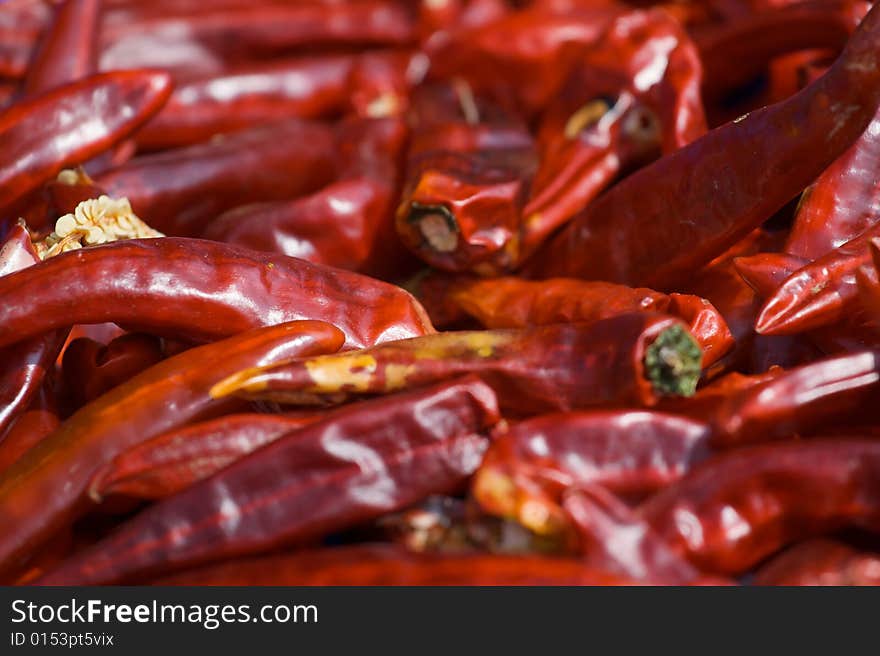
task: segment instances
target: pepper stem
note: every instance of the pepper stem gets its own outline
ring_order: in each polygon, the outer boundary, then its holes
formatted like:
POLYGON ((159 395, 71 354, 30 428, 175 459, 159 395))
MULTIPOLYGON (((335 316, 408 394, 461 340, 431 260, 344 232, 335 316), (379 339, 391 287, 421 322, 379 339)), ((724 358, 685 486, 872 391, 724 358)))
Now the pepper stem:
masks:
POLYGON ((413 202, 410 207, 410 213, 407 220, 417 226, 423 238, 433 250, 439 253, 449 253, 456 249, 458 241, 458 228, 455 218, 448 208, 442 205, 424 205, 413 202))
POLYGON ((676 325, 663 330, 647 349, 644 361, 647 376, 656 392, 661 395, 690 396, 694 394, 701 372, 702 351, 690 333, 682 327, 676 325))

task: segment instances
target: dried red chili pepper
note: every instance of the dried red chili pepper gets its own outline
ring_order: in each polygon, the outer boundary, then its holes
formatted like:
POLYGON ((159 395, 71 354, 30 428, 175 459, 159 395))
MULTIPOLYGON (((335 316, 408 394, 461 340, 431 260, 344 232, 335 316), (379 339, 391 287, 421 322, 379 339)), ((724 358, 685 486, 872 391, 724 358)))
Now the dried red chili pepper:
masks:
POLYGON ((482 434, 500 419, 494 395, 484 383, 471 378, 343 408, 319 422, 287 434, 209 478, 145 510, 101 542, 68 560, 41 580, 44 584, 107 582, 142 578, 233 556, 253 553, 325 535, 411 505, 430 494, 454 492, 477 467, 489 441, 482 434))
POLYGON ((289 199, 310 192, 329 182, 336 174, 332 129, 328 125, 294 119, 254 128, 218 138, 208 143, 137 157, 121 167, 96 177, 96 184, 113 197, 127 197, 138 216, 163 233, 178 236, 199 236, 209 222, 223 211, 237 205, 263 200, 289 199))
POLYGON ((57 429, 60 423, 58 415, 49 409, 37 408, 39 409, 30 409, 19 415, 2 436, 0 443, 0 473, 4 472, 24 455, 29 450, 57 429))
POLYGON ((691 144, 636 172, 595 202, 538 252, 528 269, 533 277, 569 276, 662 288, 683 279, 763 222, 803 188, 858 138, 871 120, 880 101, 880 56, 873 45, 880 30, 880 10, 871 10, 829 72, 796 96, 776 105, 752 113, 735 122, 716 129, 691 144))
POLYGON ((139 333, 128 333, 114 339, 107 345, 87 338, 77 338, 68 343, 64 351, 62 362, 62 377, 66 391, 76 408, 82 406, 162 360, 164 356, 161 340, 155 336, 139 333))
POLYGON ((625 410, 568 413, 546 415, 515 424, 494 441, 471 482, 472 494, 486 512, 515 520, 538 534, 544 535, 564 532, 568 523, 560 508, 562 494, 566 489, 580 485, 597 484, 619 494, 637 496, 652 492, 684 475, 692 466, 708 456, 709 425, 702 422, 664 413, 625 410))
POLYGON ((337 350, 343 343, 343 334, 331 325, 316 321, 301 321, 263 328, 187 351, 150 368, 82 409, 0 475, 0 524, 15 528, 0 535, 0 571, 5 572, 17 567, 33 547, 45 541, 75 518, 88 511, 87 488, 95 472, 119 453, 158 434, 193 420, 236 407, 207 396, 208 389, 220 379, 244 365, 337 350))
POLYGON ((53 23, 33 57, 23 84, 24 96, 31 96, 87 76, 97 71, 97 61, 96 42, 101 4, 100 0, 68 0, 58 5, 53 23))
POLYGON ((755 585, 816 586, 868 585, 875 586, 880 585, 880 554, 860 551, 842 543, 826 539, 812 539, 794 546, 775 557, 759 569, 753 580, 755 585))
POLYGON ((337 149, 340 168, 339 180, 308 196, 290 201, 252 204, 234 208, 211 222, 203 235, 207 238, 266 251, 281 253, 313 262, 371 274, 386 280, 412 269, 412 259, 397 237, 393 223, 394 205, 398 188, 398 170, 407 135, 407 128, 401 119, 354 119, 341 122, 337 129, 337 149))
MULTIPOLYGON (((875 224, 857 237, 803 267, 789 276, 764 304, 757 319, 755 329, 762 334, 793 334, 835 323, 846 317, 858 303, 858 289, 854 273, 872 261, 868 245, 872 239, 880 236, 880 224, 875 224)), ((873 269, 869 266, 864 270, 868 276, 873 275, 873 269)))
POLYGON ((869 247, 872 257, 873 268, 869 265, 857 271, 857 279, 859 290, 859 300, 860 306, 875 330, 880 328, 880 281, 880 245, 880 239, 870 240, 869 247))
POLYGON ((115 494, 144 499, 160 499, 170 496, 211 475, 253 451, 284 435, 323 418, 320 412, 297 417, 257 414, 230 415, 180 428, 151 439, 121 453, 96 473, 89 486, 89 496, 96 501, 115 494))
POLYGON ((696 38, 702 61, 706 72, 702 92, 709 101, 715 101, 743 86, 766 69, 772 59, 788 53, 809 49, 829 49, 836 53, 842 49, 852 33, 870 8, 870 3, 857 0, 811 0, 754 12, 726 22, 714 29, 704 29, 696 38))
POLYGON ((488 328, 516 328, 557 323, 584 322, 602 319, 624 313, 637 311, 664 312, 680 318, 690 325, 690 331, 703 351, 702 368, 710 366, 732 348, 734 340, 721 314, 706 299, 684 294, 664 294, 643 288, 632 288, 603 282, 572 279, 553 279, 541 281, 528 281, 513 276, 486 280, 474 279, 455 282, 448 293, 451 301, 488 328))
POLYGON ((355 115, 365 118, 386 118, 404 115, 409 105, 409 97, 414 85, 422 80, 425 64, 421 53, 404 50, 394 51, 368 51, 360 54, 354 62, 347 81, 348 86, 346 104, 355 115))
POLYGON ((186 146, 205 141, 217 134, 228 133, 292 117, 313 118, 340 113, 345 104, 349 75, 355 60, 352 55, 323 55, 249 64, 232 68, 214 75, 197 77, 179 82, 166 105, 136 136, 138 147, 144 150, 158 150, 186 146))
POLYGON ((576 487, 565 494, 562 504, 568 518, 577 529, 586 562, 597 569, 618 573, 633 580, 668 585, 685 585, 697 582, 702 575, 686 560, 672 551, 657 535, 649 525, 628 506, 603 487, 593 485, 576 487))
POLYGON ((620 585, 633 583, 622 576, 590 568, 581 561, 573 558, 556 558, 479 554, 435 554, 415 553, 392 545, 356 545, 321 550, 295 552, 288 555, 236 560, 194 570, 156 581, 159 585, 302 585, 306 586, 353 585, 620 585))
POLYGON ((113 322, 144 331, 190 341, 208 341, 227 337, 248 329, 299 319, 325 319, 342 329, 351 348, 433 332, 431 325, 417 301, 400 288, 350 272, 313 265, 304 261, 202 240, 165 238, 124 241, 63 253, 17 274, 0 278, 0 296, 5 300, 0 310, 0 346, 74 324, 113 322))
POLYGON ((660 314, 635 313, 586 324, 562 324, 519 330, 449 332, 388 343, 327 358, 304 359, 287 364, 244 370, 219 383, 211 392, 219 398, 230 394, 294 403, 338 402, 357 395, 383 393, 420 386, 465 373, 476 373, 493 387, 504 410, 521 415, 599 406, 654 405, 663 395, 692 395, 700 372, 701 350, 680 320, 660 314))
POLYGON ((833 439, 760 446, 733 450, 708 461, 677 482, 663 489, 641 507, 639 513, 672 548, 704 571, 726 574, 741 574, 780 548, 800 539, 854 525, 877 531, 880 527, 880 444, 875 440, 833 439))
POLYGON ((17 103, 0 113, 0 139, 5 145, 0 162, 0 213, 8 214, 16 203, 67 166, 85 160, 122 141, 158 110, 171 92, 169 76, 161 72, 127 71, 96 75, 59 88, 33 99, 17 103))

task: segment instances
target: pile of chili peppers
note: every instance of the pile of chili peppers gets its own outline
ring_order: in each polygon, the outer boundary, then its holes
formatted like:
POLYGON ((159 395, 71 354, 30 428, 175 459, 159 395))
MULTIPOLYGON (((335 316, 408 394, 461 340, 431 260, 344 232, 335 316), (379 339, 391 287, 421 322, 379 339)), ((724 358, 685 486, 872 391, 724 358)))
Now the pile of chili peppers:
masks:
POLYGON ((98 0, 6 0, 0 7, 0 578, 4 584, 346 585, 455 584, 880 585, 880 10, 861 0, 98 0))

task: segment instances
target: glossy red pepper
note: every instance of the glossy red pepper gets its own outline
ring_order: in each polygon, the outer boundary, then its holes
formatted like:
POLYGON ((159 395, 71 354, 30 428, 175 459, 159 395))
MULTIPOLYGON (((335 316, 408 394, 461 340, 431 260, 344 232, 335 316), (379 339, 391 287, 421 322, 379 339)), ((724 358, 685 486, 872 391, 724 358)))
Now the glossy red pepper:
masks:
POLYGON ((0 223, 16 218, 8 214, 15 204, 67 166, 86 160, 125 139, 158 110, 171 92, 170 78, 162 72, 128 71, 96 75, 61 87, 35 98, 14 104, 0 114, 0 139, 5 145, 0 158, 0 223))
POLYGON ((842 586, 865 585, 876 586, 880 585, 880 555, 870 552, 860 551, 842 543, 826 539, 812 539, 794 546, 775 557, 759 569, 753 580, 755 585, 814 586, 842 586))
POLYGON ((741 574, 782 547, 801 539, 849 526, 857 526, 873 531, 880 530, 880 444, 876 440, 834 439, 761 446, 734 450, 704 463, 679 481, 662 490, 640 507, 639 513, 673 549, 704 571, 723 574, 741 574))
POLYGON ((418 554, 392 545, 357 545, 320 550, 295 552, 287 555, 238 560, 194 570, 156 581, 160 585, 238 586, 247 585, 291 585, 314 586, 341 585, 622 585, 633 583, 625 577, 591 568, 575 558, 550 558, 535 556, 512 556, 480 554, 418 554))
POLYGON ((96 43, 101 5, 100 0, 66 0, 57 7, 53 24, 44 37, 31 62, 23 86, 23 91, 26 96, 31 96, 90 75, 97 70, 97 60, 96 43))
POLYGON ((136 214, 154 228, 167 235, 197 237, 217 215, 231 207, 255 201, 289 199, 311 192, 333 179, 336 173, 332 130, 326 124, 290 119, 282 122, 241 131, 206 143, 137 157, 118 168, 96 177, 94 182, 112 197, 128 197, 136 214))
POLYGON ((518 416, 599 406, 654 405, 663 395, 692 395, 700 372, 701 351, 681 321, 662 314, 638 313, 626 314, 588 324, 562 324, 519 330, 448 332, 393 342, 324 358, 304 359, 287 364, 244 370, 217 384, 211 392, 219 398, 233 393, 245 397, 304 404, 339 402, 358 395, 384 393, 410 388, 473 372, 489 383, 498 396, 502 408, 518 416))
POLYGON ((107 538, 63 563, 40 580, 43 585, 104 583, 145 577, 234 556, 259 552, 331 533, 412 505, 431 493, 446 493, 456 490, 478 466, 488 442, 483 433, 500 419, 494 394, 484 383, 471 378, 343 408, 316 423, 286 435, 210 477, 153 506, 126 523, 107 538))
POLYGON ((62 363, 62 376, 66 391, 76 409, 82 406, 162 360, 164 356, 161 340, 155 336, 139 333, 128 333, 114 339, 108 345, 86 338, 73 339, 65 348, 62 363))
POLYGON ((63 253, 17 274, 0 278, 0 346, 75 324, 115 322, 133 329, 190 341, 209 341, 227 337, 248 329, 299 319, 321 319, 339 326, 350 348, 434 332, 416 300, 400 288, 356 274, 311 264, 297 259, 264 253, 203 240, 164 238, 122 241, 63 253))
POLYGON ((527 271, 534 277, 568 276, 663 288, 687 277, 771 216, 850 146, 866 128, 880 103, 880 55, 873 45, 880 30, 880 9, 871 10, 829 72, 796 96, 709 132, 706 136, 636 172, 592 204, 534 257, 527 271), (846 111, 828 111, 831 106, 846 107, 846 111))
POLYGON ((266 363, 293 356, 332 352, 342 345, 344 337, 340 331, 322 321, 305 321, 288 323, 243 333, 229 339, 186 351, 147 370, 80 410, 0 476, 0 524, 15 528, 0 535, 0 572, 6 572, 19 566, 32 548, 42 543, 89 509, 87 489, 94 472, 121 452, 154 436, 190 421, 221 413, 237 406, 211 398, 207 392, 218 380, 247 364, 266 363))
POLYGON ((214 75, 197 77, 179 82, 166 105, 136 136, 138 147, 144 150, 157 150, 186 146, 205 141, 214 136, 292 117, 313 118, 340 113, 345 106, 348 77, 355 61, 352 55, 326 55, 257 63, 239 66, 214 75))
POLYGON ((320 412, 294 417, 259 414, 229 415, 183 427, 156 437, 123 452, 96 473, 89 486, 89 496, 98 502, 105 497, 115 495, 145 499, 160 499, 170 496, 215 473, 253 451, 285 435, 322 418, 320 412))
POLYGON ((724 319, 711 303, 696 296, 681 294, 664 294, 643 288, 630 288, 609 283, 584 281, 575 279, 553 279, 541 281, 529 281, 514 277, 505 277, 485 280, 475 279, 452 283, 449 293, 451 301, 488 328, 519 328, 557 323, 586 322, 637 311, 664 312, 680 318, 689 324, 691 332, 703 351, 702 368, 709 367, 733 347, 734 339, 724 319))
POLYGON ((568 524, 560 508, 563 492, 569 488, 591 484, 599 485, 619 494, 635 497, 652 492, 680 478, 695 464, 708 456, 709 425, 702 422, 664 413, 641 411, 598 411, 546 415, 518 423, 499 435, 490 448, 471 482, 472 494, 486 512, 515 520, 535 532, 544 535, 565 532, 568 524))

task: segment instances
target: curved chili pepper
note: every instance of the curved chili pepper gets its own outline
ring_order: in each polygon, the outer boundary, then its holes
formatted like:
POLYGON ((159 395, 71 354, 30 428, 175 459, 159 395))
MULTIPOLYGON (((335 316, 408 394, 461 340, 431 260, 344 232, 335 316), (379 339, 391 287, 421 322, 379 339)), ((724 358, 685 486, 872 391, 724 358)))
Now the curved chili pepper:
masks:
POLYGON ((209 241, 178 238, 161 238, 123 241, 63 253, 16 274, 0 278, 0 346, 75 324, 112 322, 177 339, 207 341, 224 338, 248 329, 299 319, 324 319, 341 327, 351 348, 433 332, 429 321, 415 299, 397 287, 353 273, 314 265, 297 259, 257 252, 209 241))
POLYGON ((506 277, 485 280, 475 279, 453 283, 449 295, 452 301, 487 328, 516 328, 557 323, 584 322, 602 319, 624 313, 637 311, 664 312, 679 317, 690 325, 690 331, 703 351, 703 368, 710 366, 732 348, 734 340, 722 316, 708 301, 695 296, 680 294, 667 295, 644 288, 630 288, 609 283, 571 279, 553 279, 541 281, 529 281, 514 277, 506 277))
POLYGON ((826 539, 812 539, 794 546, 777 556, 759 569, 753 580, 755 585, 814 586, 840 586, 865 585, 876 586, 880 585, 880 554, 860 551, 845 544, 826 539))
POLYGON ((292 117, 313 118, 340 112, 345 105, 348 78, 355 59, 349 55, 324 55, 250 64, 233 68, 211 76, 204 76, 179 82, 165 106, 136 136, 138 147, 144 150, 158 150, 186 146, 205 141, 214 136, 292 117))
POLYGON ((0 141, 5 144, 0 160, 0 213, 7 213, 13 205, 68 165, 86 160, 127 137, 159 109, 171 92, 170 79, 164 72, 128 71, 99 74, 59 88, 35 98, 14 104, 0 114, 0 141))
POLYGON ((472 494, 486 512, 515 520, 538 534, 545 535, 564 532, 568 524, 559 506, 563 492, 568 488, 588 484, 601 485, 616 493, 631 496, 644 495, 680 478, 695 464, 708 456, 709 425, 702 422, 664 413, 625 410, 585 412, 546 415, 515 424, 493 442, 471 484, 472 494))
POLYGON ((875 531, 880 528, 880 444, 875 440, 835 439, 760 446, 733 450, 706 462, 650 499, 639 509, 639 513, 673 549, 704 571, 725 574, 740 574, 780 548, 800 539, 854 525, 875 531))
POLYGON ((112 582, 159 574, 228 557, 253 553, 325 535, 411 505, 430 494, 454 492, 477 467, 489 441, 482 434, 500 419, 494 395, 483 382, 470 378, 343 408, 316 423, 286 435, 210 477, 145 510, 98 544, 75 556, 40 580, 44 584, 112 582))
MULTIPOLYGON (((872 239, 880 236, 880 224, 874 224, 857 237, 803 267, 789 276, 764 304, 756 321, 755 330, 762 334, 792 334, 832 324, 846 317, 858 302, 858 289, 854 273, 872 260, 868 245, 872 239)), ((873 275, 873 269, 869 266, 864 270, 868 276, 873 275)))
POLYGON ((322 418, 320 413, 296 417, 256 414, 230 415, 180 428, 151 439, 121 453, 96 473, 89 486, 88 496, 98 502, 104 497, 116 495, 146 499, 160 499, 170 496, 211 475, 253 451, 286 434, 301 428, 322 418))
POLYGON ((345 339, 340 331, 326 323, 302 320, 243 333, 225 340, 190 350, 166 360, 136 376, 80 410, 0 476, 0 524, 15 528, 0 534, 0 571, 4 572, 16 567, 33 547, 43 542, 88 509, 87 488, 95 472, 119 453, 152 437, 190 421, 235 407, 207 396, 208 389, 220 379, 245 365, 337 350, 345 339))
POLYGON ((101 4, 101 0, 66 0, 57 7, 53 24, 44 37, 31 62, 23 86, 23 91, 26 96, 31 96, 90 75, 97 70, 97 53, 95 48, 101 4))
POLYGON ((235 206, 260 200, 288 199, 313 191, 331 180, 336 174, 332 131, 328 125, 291 119, 268 126, 261 126, 222 137, 208 143, 137 157, 118 168, 96 177, 96 184, 113 197, 128 197, 135 212, 150 225, 166 234, 178 236, 198 236, 210 221, 223 211, 235 206))
POLYGON ((400 547, 388 545, 357 545, 249 559, 242 559, 194 570, 156 581, 160 585, 198 585, 203 586, 234 585, 290 585, 313 586, 340 585, 621 585, 633 582, 619 575, 593 569, 576 559, 478 554, 436 554, 414 553, 400 547))
POLYGON ((562 505, 569 520, 576 527, 587 564, 601 570, 615 572, 634 580, 667 585, 685 585, 697 582, 701 575, 688 561, 665 545, 649 525, 628 506, 609 491, 598 485, 577 487, 565 493, 562 505))
POLYGON ((880 10, 872 9, 829 72, 796 96, 709 132, 703 137, 631 175, 579 214, 557 237, 538 252, 529 268, 532 277, 570 276, 664 289, 675 281, 682 280, 760 224, 798 193, 854 142, 870 122, 880 103, 880 54, 874 45, 880 32, 880 10))
POLYGON ((476 373, 496 391, 502 408, 519 415, 607 405, 654 405, 663 395, 693 395, 700 370, 701 351, 681 321, 661 314, 640 313, 623 315, 588 324, 564 324, 517 330, 448 332, 389 343, 332 357, 305 359, 281 365, 244 370, 217 384, 211 393, 218 397, 235 394, 247 397, 295 403, 337 402, 356 395, 384 393, 411 388, 466 373, 476 373))
POLYGON ((772 59, 784 54, 807 49, 830 49, 835 52, 842 50, 850 36, 870 8, 870 3, 857 0, 812 0, 755 12, 724 23, 719 28, 705 30, 696 38, 703 64, 706 71, 702 91, 708 100, 714 101, 744 85, 763 71, 772 59))
POLYGON ((341 171, 339 180, 308 196, 290 201, 246 205, 232 209, 211 222, 203 234, 207 238, 271 252, 281 253, 313 262, 363 272, 387 279, 412 268, 412 259, 397 237, 393 223, 394 206, 399 182, 398 168, 407 136, 406 126, 401 119, 356 119, 342 122, 336 132, 341 171))
POLYGON ((161 340, 151 335, 134 333, 128 333, 114 339, 108 345, 86 338, 73 339, 65 348, 62 363, 62 375, 66 391, 77 409, 162 360, 164 356, 161 340))

